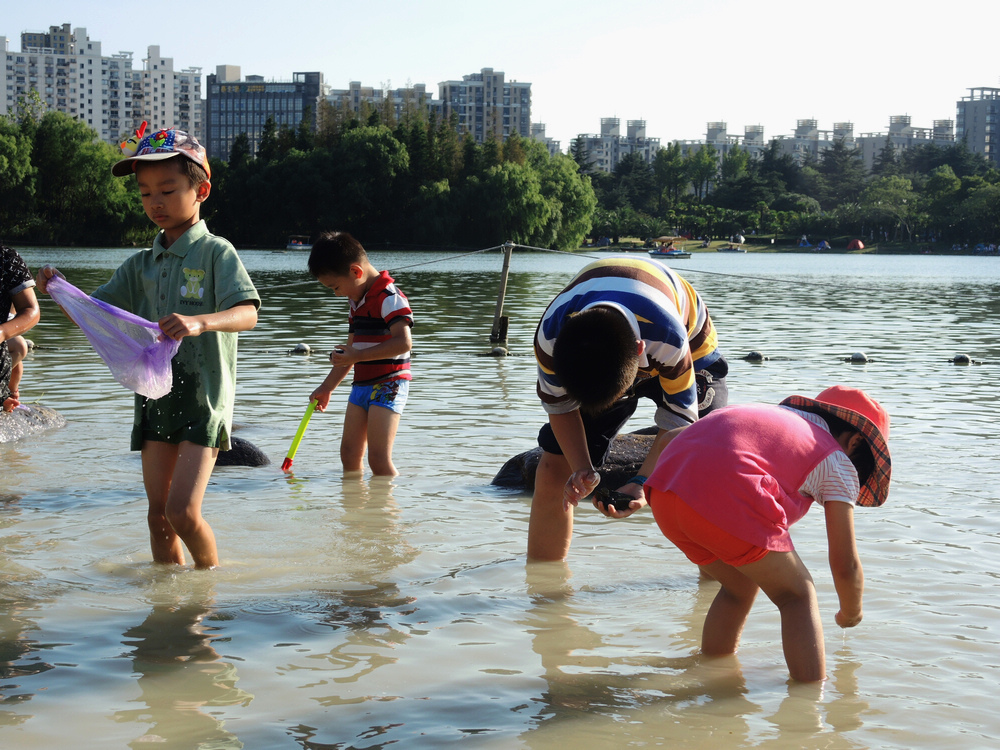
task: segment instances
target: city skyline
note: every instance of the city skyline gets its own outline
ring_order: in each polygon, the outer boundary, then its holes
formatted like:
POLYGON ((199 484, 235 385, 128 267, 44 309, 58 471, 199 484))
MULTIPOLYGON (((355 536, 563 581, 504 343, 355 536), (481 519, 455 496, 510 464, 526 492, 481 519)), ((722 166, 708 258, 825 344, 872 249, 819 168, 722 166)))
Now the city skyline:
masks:
POLYGON ((564 151, 578 134, 599 132, 601 117, 647 121, 647 132, 663 141, 704 139, 706 122, 727 122, 730 133, 741 135, 746 125, 763 125, 767 139, 792 133, 798 119, 816 119, 821 129, 832 129, 834 122, 853 122, 855 134, 885 132, 892 116, 909 115, 915 126, 930 127, 935 119, 955 119, 955 104, 974 86, 1000 86, 992 24, 983 23, 984 3, 962 0, 949 4, 949 18, 914 15, 853 0, 804 12, 802 6, 785 0, 766 0, 750 5, 727 0, 709 7, 689 7, 673 0, 628 0, 613 7, 588 1, 530 4, 516 0, 501 7, 477 8, 449 0, 410 4, 389 0, 372 9, 342 2, 299 1, 297 14, 279 15, 252 0, 237 7, 205 2, 194 15, 152 15, 146 23, 126 14, 54 0, 5 9, 0 33, 19 49, 21 33, 67 23, 101 42, 106 55, 129 50, 140 63, 149 45, 159 45, 162 56, 172 58, 176 69, 200 66, 205 76, 221 64, 239 65, 244 73, 290 81, 293 72, 319 71, 334 89, 356 80, 375 87, 424 83, 436 96, 438 83, 489 67, 506 72, 507 79, 532 83, 531 121, 545 123, 547 136, 560 141, 564 151))

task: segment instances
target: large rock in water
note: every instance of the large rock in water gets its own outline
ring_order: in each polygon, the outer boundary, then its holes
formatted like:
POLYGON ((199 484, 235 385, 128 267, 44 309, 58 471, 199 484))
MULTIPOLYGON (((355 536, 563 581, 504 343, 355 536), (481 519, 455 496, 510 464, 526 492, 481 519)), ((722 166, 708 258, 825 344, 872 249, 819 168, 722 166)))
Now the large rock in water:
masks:
MULTIPOLYGON (((657 431, 656 426, 631 433, 618 435, 614 438, 607 461, 597 469, 601 476, 600 486, 607 486, 615 490, 636 474, 646 457, 657 431)), ((535 447, 508 460, 493 479, 491 485, 531 492, 534 488, 535 473, 542 453, 541 447, 535 447)))
POLYGON ((219 451, 215 466, 243 466, 256 467, 269 465, 270 461, 266 454, 251 442, 237 437, 230 437, 231 448, 227 451, 219 451))
POLYGON ((60 414, 54 410, 38 404, 23 404, 10 412, 0 412, 0 443, 4 443, 22 439, 28 435, 63 426, 66 424, 66 419, 60 414))

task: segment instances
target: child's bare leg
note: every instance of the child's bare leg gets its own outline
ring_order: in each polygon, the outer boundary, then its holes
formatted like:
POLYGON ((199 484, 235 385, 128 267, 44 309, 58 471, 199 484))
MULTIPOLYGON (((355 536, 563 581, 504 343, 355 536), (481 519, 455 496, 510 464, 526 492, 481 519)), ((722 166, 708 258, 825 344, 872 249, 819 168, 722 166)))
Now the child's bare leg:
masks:
POLYGON ((166 507, 177 457, 178 445, 148 440, 143 443, 141 452, 143 480, 148 502, 147 522, 149 529, 153 562, 165 564, 185 564, 185 559, 182 542, 166 518, 166 507))
POLYGON ((144 479, 149 465, 156 494, 155 512, 151 494, 149 520, 154 560, 158 562, 175 562, 183 564, 184 558, 180 542, 187 546, 198 569, 210 568, 219 565, 215 538, 211 528, 201 515, 202 500, 218 454, 218 448, 209 448, 185 441, 176 446, 147 440, 143 449, 144 479), (165 534, 164 520, 171 533, 165 534))
POLYGON ((364 408, 352 403, 348 403, 345 414, 343 434, 340 450, 344 472, 363 472, 363 460, 367 445, 368 413, 364 408))
POLYGON ((27 343, 22 336, 16 336, 6 341, 12 364, 12 371, 7 385, 12 395, 1 405, 4 411, 11 411, 20 404, 19 397, 19 384, 23 375, 23 360, 28 351, 27 343))
POLYGON ((736 568, 718 560, 708 565, 699 566, 703 574, 718 581, 721 587, 711 605, 704 624, 702 638, 702 652, 710 657, 736 653, 738 648, 741 634, 759 588, 755 583, 736 568))
POLYGON ((817 681, 825 678, 825 647, 815 587, 809 572, 795 552, 772 552, 759 561, 740 567, 739 571, 755 582, 778 608, 781 616, 783 652, 792 678, 801 681, 817 681))
POLYGON ((368 437, 368 461, 374 475, 379 476, 396 476, 398 473, 392 461, 392 450, 400 419, 400 415, 391 409, 385 407, 372 405, 369 410, 367 431, 368 437))
POLYGON ((564 560, 569 552, 573 528, 573 508, 563 509, 563 491, 570 474, 570 466, 564 456, 543 451, 536 470, 535 483, 529 520, 527 553, 529 560, 542 561, 553 561, 564 560))

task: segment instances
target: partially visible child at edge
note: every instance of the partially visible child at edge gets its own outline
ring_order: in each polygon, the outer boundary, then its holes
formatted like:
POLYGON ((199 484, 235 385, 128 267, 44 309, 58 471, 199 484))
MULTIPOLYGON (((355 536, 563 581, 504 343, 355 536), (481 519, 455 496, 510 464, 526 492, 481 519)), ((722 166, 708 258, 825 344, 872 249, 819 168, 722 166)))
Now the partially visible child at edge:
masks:
POLYGON ((788 528, 805 514, 814 501, 824 507, 830 566, 840 606, 834 620, 841 628, 855 627, 862 619, 863 574, 855 540, 853 506, 879 506, 886 501, 890 479, 889 416, 881 406, 860 390, 835 385, 812 399, 793 395, 778 405, 740 405, 722 409, 683 429, 661 453, 656 468, 643 487, 653 514, 662 532, 693 562, 722 585, 705 619, 701 652, 709 656, 733 654, 759 588, 779 608, 784 656, 792 679, 816 682, 825 678, 825 647, 816 593, 812 578, 794 549, 788 528))
POLYGON ((369 464, 374 475, 394 476, 398 473, 392 461, 393 442, 409 391, 412 314, 407 298, 400 291, 387 271, 378 271, 370 262, 360 242, 346 232, 327 232, 314 243, 308 262, 309 271, 318 281, 339 296, 348 297, 350 305, 348 341, 331 352, 332 369, 323 382, 310 396, 321 412, 326 410, 332 392, 354 367, 354 377, 345 416, 340 453, 345 472, 360 472, 367 445, 369 464))
POLYGON ((23 360, 28 351, 28 346, 22 334, 34 327, 39 320, 40 312, 33 288, 35 283, 26 264, 16 251, 0 244, 0 403, 4 412, 10 412, 20 404, 19 387, 23 372, 23 360))
MULTIPOLYGON (((143 480, 149 504, 148 522, 153 562, 185 564, 184 544, 198 569, 212 568, 219 563, 214 533, 201 514, 202 500, 219 451, 229 449, 237 359, 237 333, 255 327, 260 299, 233 246, 223 238, 210 234, 199 210, 211 192, 210 169, 204 148, 183 130, 154 131, 140 141, 135 155, 117 162, 111 170, 115 176, 135 175, 146 215, 160 230, 151 247, 128 258, 92 296, 158 323, 163 335, 183 342, 172 362, 173 382, 171 393, 155 401, 136 394, 131 449, 141 451, 143 480)), ((36 277, 41 292, 57 269, 45 266, 36 277)))

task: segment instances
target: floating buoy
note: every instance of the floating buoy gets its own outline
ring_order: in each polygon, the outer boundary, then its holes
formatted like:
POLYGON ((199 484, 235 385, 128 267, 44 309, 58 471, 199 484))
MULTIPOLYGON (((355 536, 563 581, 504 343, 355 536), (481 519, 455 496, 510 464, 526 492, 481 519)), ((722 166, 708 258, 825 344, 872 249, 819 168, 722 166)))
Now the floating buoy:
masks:
POLYGON ((761 362, 769 359, 759 351, 754 350, 748 353, 744 358, 747 362, 761 362))
POLYGON ((870 361, 867 355, 863 351, 853 352, 849 360, 850 362, 855 363, 867 363, 870 361))
POLYGON ((969 355, 960 353, 955 355, 952 361, 955 364, 961 364, 966 365, 973 364, 973 360, 969 355))
POLYGON ((304 343, 297 343, 290 353, 299 354, 311 354, 311 348, 308 344, 304 343))
POLYGON ((504 357, 509 356, 509 351, 505 348, 501 346, 495 346, 488 354, 488 356, 497 357, 504 357))

